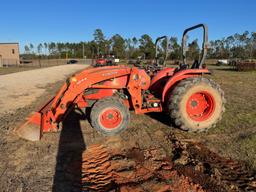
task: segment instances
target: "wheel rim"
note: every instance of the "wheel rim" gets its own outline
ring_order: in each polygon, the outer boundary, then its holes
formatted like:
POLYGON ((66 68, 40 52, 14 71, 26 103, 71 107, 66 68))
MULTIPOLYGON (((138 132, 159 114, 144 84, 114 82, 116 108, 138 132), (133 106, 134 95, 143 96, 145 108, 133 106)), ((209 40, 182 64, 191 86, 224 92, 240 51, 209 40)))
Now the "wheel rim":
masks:
POLYGON ((210 118, 214 111, 215 106, 215 102, 213 97, 210 93, 203 91, 202 92, 198 92, 191 95, 188 100, 187 103, 186 107, 187 113, 192 120, 199 121, 199 122, 204 121, 210 118))
POLYGON ((119 110, 115 108, 109 108, 102 111, 102 113, 100 115, 100 122, 104 128, 109 129, 114 129, 116 128, 121 124, 122 120, 122 116, 119 110))

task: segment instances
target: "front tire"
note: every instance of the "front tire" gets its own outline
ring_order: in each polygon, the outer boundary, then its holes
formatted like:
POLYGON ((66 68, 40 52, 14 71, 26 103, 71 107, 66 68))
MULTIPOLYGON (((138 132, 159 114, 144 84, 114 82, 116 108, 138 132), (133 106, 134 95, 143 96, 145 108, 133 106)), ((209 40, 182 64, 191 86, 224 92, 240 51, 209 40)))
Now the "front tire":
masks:
POLYGON ((123 103, 121 99, 116 97, 110 97, 99 100, 95 103, 91 109, 90 118, 91 125, 98 131, 106 135, 114 135, 122 131, 127 128, 130 119, 130 115, 129 110, 123 103))
POLYGON ((214 126, 220 120, 225 109, 224 106, 225 101, 223 92, 218 84, 211 80, 204 78, 190 78, 180 81, 170 94, 168 106, 171 118, 174 120, 176 126, 177 126, 184 130, 195 132, 200 132, 205 131, 214 126))

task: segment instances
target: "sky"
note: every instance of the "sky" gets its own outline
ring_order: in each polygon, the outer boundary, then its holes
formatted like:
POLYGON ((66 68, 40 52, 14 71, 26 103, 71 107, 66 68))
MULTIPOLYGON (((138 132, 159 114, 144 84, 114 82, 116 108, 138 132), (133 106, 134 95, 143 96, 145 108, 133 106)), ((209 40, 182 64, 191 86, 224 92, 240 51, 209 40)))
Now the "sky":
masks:
POLYGON ((256 0, 154 0, 56 0, 0 0, 0 42, 19 42, 21 50, 24 51, 24 45, 31 43, 36 44, 46 42, 76 42, 93 40, 93 31, 98 28, 102 29, 106 37, 108 38, 115 34, 119 34, 126 38, 135 36, 139 37, 143 34, 148 34, 155 38, 162 35, 175 36, 180 39, 183 31, 186 28, 199 23, 204 23, 208 25, 209 29, 209 40, 217 39, 231 35, 235 33, 241 33, 247 30, 251 32, 256 30, 256 0))

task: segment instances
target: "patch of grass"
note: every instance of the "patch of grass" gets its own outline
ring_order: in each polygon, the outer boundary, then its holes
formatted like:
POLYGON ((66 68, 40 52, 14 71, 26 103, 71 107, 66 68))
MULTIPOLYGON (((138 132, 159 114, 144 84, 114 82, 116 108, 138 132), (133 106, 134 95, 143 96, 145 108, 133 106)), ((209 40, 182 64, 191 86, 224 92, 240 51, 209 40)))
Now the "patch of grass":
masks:
POLYGON ((144 115, 132 115, 131 127, 135 130, 147 126, 150 131, 155 132, 157 129, 168 130, 172 129, 176 135, 190 139, 194 139, 204 143, 212 150, 225 157, 230 157, 237 160, 245 162, 252 169, 256 170, 256 98, 256 90, 255 86, 256 78, 256 72, 240 72, 223 69, 217 66, 217 71, 215 68, 212 75, 207 77, 218 82, 225 93, 225 97, 227 101, 226 106, 226 110, 220 123, 218 123, 216 127, 211 129, 205 133, 189 133, 178 130, 180 129, 171 128, 168 124, 168 117, 163 117, 163 114, 157 112, 154 116, 144 115))
POLYGON ((256 72, 240 72, 228 70, 213 70, 213 75, 209 78, 211 78, 218 82, 225 93, 225 97, 227 101, 226 106, 226 110, 224 114, 221 122, 214 128, 210 129, 207 133, 195 134, 189 134, 189 136, 201 140, 209 147, 213 150, 220 153, 224 156, 228 156, 241 161, 245 161, 251 168, 256 169, 256 159, 255 155, 256 147, 256 109, 256 90, 255 86, 256 78, 256 72))
POLYGON ((246 135, 240 135, 237 139, 236 141, 239 143, 240 143, 240 151, 242 151, 244 155, 243 156, 243 160, 247 162, 248 162, 248 164, 255 168, 256 168, 256 135, 254 132, 254 134, 246 135))

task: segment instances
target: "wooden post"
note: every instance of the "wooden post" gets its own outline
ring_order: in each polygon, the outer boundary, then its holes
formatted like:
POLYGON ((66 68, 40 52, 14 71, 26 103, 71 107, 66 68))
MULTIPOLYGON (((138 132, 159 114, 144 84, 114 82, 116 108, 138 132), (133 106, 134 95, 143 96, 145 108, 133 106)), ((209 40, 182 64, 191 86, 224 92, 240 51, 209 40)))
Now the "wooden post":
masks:
POLYGON ((2 55, 0 55, 0 67, 3 67, 2 59, 2 55))

